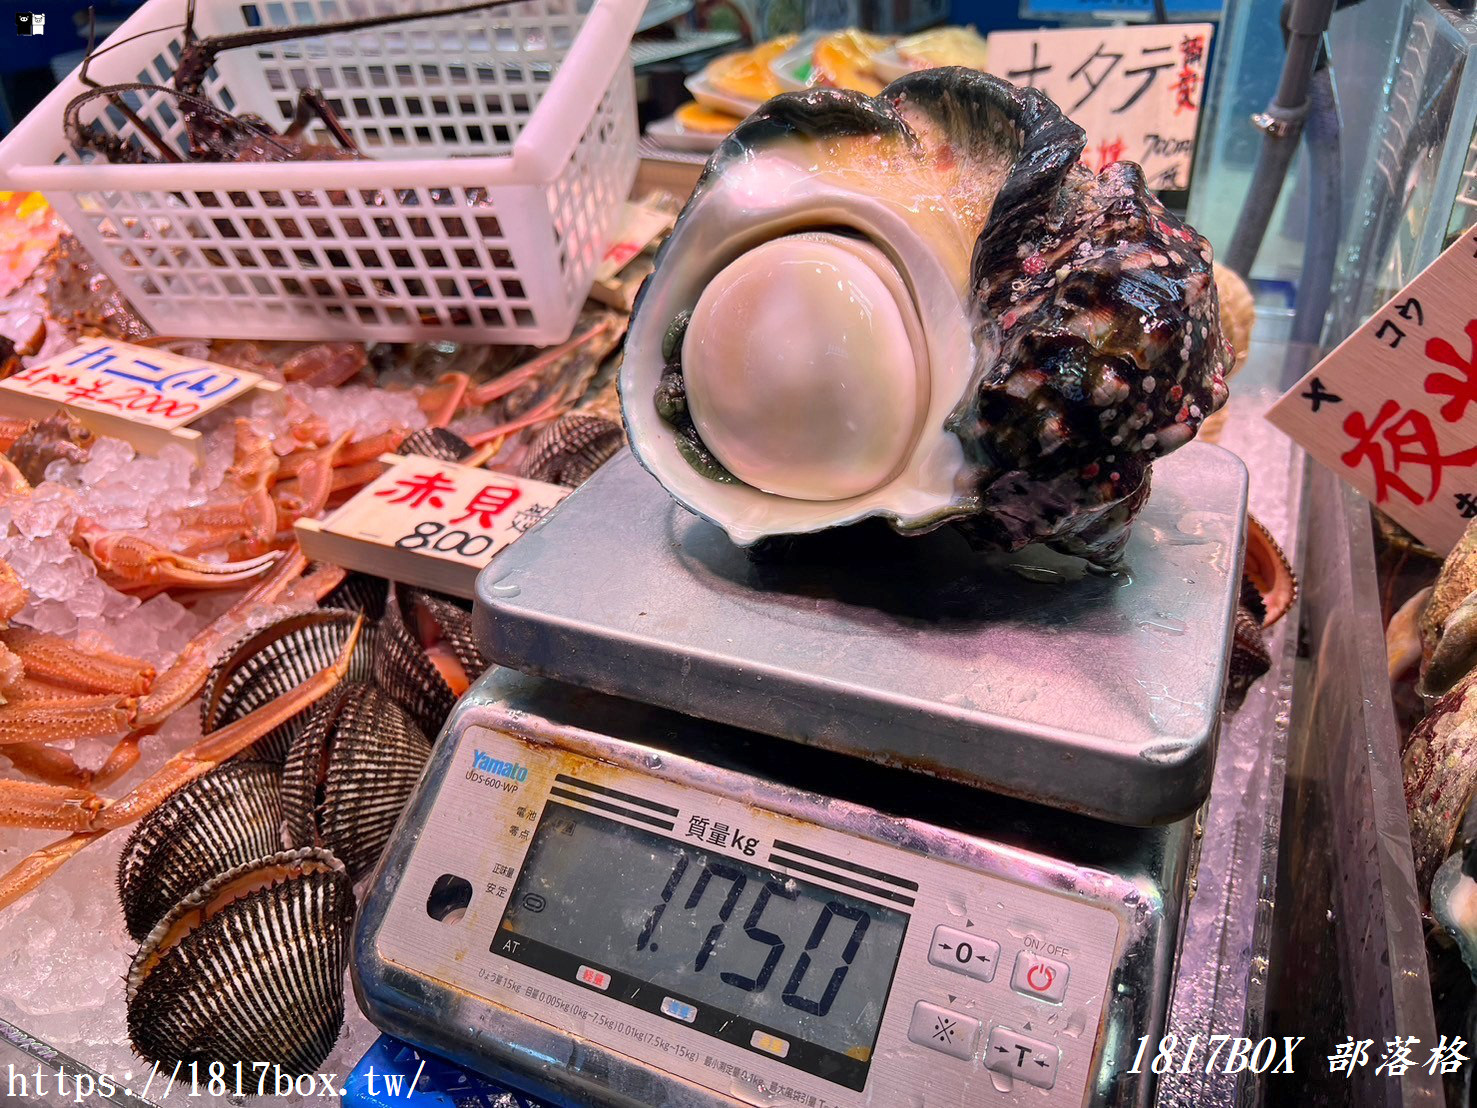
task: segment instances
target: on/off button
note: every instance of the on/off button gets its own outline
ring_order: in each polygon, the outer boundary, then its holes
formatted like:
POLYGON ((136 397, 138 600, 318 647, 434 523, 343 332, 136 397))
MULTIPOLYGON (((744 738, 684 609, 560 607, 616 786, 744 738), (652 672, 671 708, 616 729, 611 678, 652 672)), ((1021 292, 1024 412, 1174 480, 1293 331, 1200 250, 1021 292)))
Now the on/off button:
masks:
POLYGON ((1010 987, 1018 993, 1050 1002, 1060 1002, 1066 990, 1070 969, 1067 964, 1038 956, 1023 950, 1015 960, 1010 987))

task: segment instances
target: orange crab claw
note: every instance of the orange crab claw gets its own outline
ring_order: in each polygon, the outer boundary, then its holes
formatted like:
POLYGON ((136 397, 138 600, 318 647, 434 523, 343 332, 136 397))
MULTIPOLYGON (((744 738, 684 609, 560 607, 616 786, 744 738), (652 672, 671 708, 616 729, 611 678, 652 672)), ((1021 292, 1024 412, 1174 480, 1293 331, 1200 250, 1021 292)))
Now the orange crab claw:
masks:
POLYGON ((155 592, 172 587, 211 588, 234 586, 257 577, 279 559, 277 552, 269 552, 256 557, 234 562, 207 562, 168 550, 148 541, 126 533, 105 531, 93 525, 80 524, 78 536, 104 578, 121 591, 132 592, 147 590, 155 592))

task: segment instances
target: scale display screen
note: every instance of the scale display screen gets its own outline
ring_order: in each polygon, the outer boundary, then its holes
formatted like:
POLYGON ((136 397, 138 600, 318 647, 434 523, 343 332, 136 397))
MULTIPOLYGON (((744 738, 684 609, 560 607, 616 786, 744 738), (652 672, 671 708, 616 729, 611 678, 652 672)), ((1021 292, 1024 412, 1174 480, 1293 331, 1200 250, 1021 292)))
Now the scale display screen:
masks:
POLYGON ((663 1015, 723 1041, 732 1042, 853 1090, 863 1089, 909 919, 906 913, 784 875, 755 864, 555 802, 547 803, 492 947, 493 952, 567 980, 574 980, 632 1006, 663 1015))

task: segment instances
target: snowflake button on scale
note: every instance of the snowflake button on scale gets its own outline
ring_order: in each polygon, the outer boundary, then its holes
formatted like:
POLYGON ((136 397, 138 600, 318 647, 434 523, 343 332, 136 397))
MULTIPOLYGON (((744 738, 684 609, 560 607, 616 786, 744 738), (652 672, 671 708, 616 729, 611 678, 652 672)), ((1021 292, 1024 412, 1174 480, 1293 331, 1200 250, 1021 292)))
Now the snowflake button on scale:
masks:
POLYGON ((1267 418, 1398 522, 1438 552, 1448 552, 1477 513, 1477 314, 1471 293, 1477 285, 1477 231, 1468 231, 1314 368, 1273 407, 1267 418))

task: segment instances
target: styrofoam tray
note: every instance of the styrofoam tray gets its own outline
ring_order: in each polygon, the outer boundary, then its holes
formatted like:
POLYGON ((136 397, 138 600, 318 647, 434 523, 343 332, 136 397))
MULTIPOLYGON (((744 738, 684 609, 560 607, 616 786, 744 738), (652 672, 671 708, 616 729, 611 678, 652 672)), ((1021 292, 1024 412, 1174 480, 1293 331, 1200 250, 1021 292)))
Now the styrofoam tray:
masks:
POLYGON ((872 58, 872 67, 880 80, 889 83, 911 73, 928 67, 907 62, 899 55, 896 46, 891 46, 872 58))
POLYGON ((741 118, 748 116, 760 106, 760 102, 738 97, 724 92, 713 85, 705 69, 686 78, 684 82, 685 86, 699 104, 720 111, 735 115, 741 118))
POLYGON ((770 68, 782 87, 788 90, 797 91, 811 87, 812 52, 816 42, 833 31, 807 32, 790 48, 771 61, 770 68))
POLYGON ((702 152, 710 152, 716 149, 728 135, 724 133, 705 132, 686 129, 673 115, 648 124, 645 130, 646 135, 669 149, 702 152))

